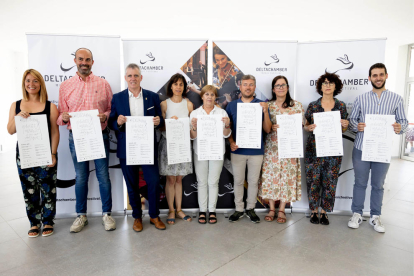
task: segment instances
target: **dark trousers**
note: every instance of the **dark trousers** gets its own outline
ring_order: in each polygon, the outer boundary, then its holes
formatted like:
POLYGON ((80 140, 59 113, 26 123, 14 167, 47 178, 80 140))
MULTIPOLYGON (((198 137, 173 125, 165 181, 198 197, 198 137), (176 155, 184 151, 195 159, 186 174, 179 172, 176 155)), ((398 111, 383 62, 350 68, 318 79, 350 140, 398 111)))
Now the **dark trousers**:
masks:
MULTIPOLYGON (((139 165, 126 165, 126 159, 120 159, 120 163, 124 178, 126 183, 130 204, 133 211, 132 215, 135 219, 143 217, 142 216, 141 199, 140 195, 139 180, 139 165)), ((147 198, 149 205, 149 214, 151 218, 157 218, 159 215, 159 207, 160 181, 158 165, 158 161, 154 159, 154 165, 141 165, 144 177, 147 187, 147 198)))

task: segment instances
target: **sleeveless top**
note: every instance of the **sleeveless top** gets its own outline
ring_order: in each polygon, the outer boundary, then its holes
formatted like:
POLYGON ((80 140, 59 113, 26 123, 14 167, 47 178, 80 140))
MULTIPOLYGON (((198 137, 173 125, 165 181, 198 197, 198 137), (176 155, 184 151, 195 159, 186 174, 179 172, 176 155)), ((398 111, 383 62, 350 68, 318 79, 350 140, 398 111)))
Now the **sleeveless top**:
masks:
MULTIPOLYGON (((30 113, 30 115, 37 115, 46 114, 47 119, 47 123, 49 136, 50 145, 51 147, 51 131, 50 114, 50 109, 51 103, 50 101, 46 101, 45 108, 43 111, 34 113, 30 113)), ((16 110, 15 108, 16 115, 21 112, 20 106, 21 104, 21 100, 17 101, 16 102, 16 110)))
MULTIPOLYGON (((179 118, 188 118, 189 116, 189 112, 187 106, 187 101, 189 101, 185 98, 183 98, 181 102, 177 103, 174 103, 169 97, 166 101, 167 105, 166 115, 166 119, 170 119, 172 116, 176 116, 179 118)), ((162 132, 162 133, 165 138, 166 136, 165 131, 162 132)))

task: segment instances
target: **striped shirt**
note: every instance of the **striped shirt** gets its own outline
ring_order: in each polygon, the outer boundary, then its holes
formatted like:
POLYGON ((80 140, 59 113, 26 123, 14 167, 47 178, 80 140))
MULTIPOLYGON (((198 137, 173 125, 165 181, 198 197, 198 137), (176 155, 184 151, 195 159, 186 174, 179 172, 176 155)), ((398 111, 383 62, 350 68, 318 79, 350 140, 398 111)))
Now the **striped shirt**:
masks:
MULTIPOLYGON (((74 112, 98 109, 99 114, 105 114, 108 119, 111 111, 112 90, 108 82, 104 79, 94 75, 92 73, 83 81, 82 79, 78 74, 62 83, 59 90, 59 101, 58 106, 59 116, 57 120, 57 124, 62 126, 66 124, 62 118, 62 112, 74 112)), ((102 130, 106 129, 108 120, 100 124, 102 129, 102 130)), ((70 120, 67 124, 67 129, 71 129, 70 120)))
POLYGON ((376 93, 371 90, 371 91, 363 94, 357 97, 354 102, 353 107, 351 114, 349 118, 349 131, 357 132, 354 145, 357 149, 362 150, 362 146, 363 142, 364 132, 358 132, 357 127, 358 123, 365 123, 365 114, 393 115, 395 115, 396 121, 398 123, 401 125, 401 130, 400 135, 406 131, 408 124, 408 120, 406 119, 403 102, 403 98, 397 94, 384 89, 379 99, 376 93))

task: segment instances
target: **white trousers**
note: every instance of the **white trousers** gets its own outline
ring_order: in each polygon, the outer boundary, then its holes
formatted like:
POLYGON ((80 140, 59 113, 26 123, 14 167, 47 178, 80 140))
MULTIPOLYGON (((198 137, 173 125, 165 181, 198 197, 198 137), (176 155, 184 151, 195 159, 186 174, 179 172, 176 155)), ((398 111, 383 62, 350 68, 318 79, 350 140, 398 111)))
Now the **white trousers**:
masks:
POLYGON ((200 212, 207 212, 207 201, 208 203, 208 208, 209 212, 216 212, 216 207, 218 195, 218 184, 222 170, 224 160, 220 160, 198 161, 198 155, 194 152, 194 161, 195 171, 197 179, 198 185, 198 200, 200 212))

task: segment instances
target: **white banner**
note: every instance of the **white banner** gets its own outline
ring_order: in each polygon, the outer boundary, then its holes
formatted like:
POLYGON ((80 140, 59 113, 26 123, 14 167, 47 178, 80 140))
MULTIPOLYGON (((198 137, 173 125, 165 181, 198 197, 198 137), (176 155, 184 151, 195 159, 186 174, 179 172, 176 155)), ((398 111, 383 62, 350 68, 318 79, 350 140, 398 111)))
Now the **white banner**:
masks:
MULTIPOLYGON (((344 85, 342 93, 337 96, 338 99, 346 103, 349 116, 351 112, 353 102, 357 96, 371 90, 372 86, 368 79, 370 66, 379 62, 384 62, 385 47, 386 39, 376 39, 374 40, 344 41, 305 43, 298 43, 298 60, 296 86, 294 99, 302 103, 305 111, 310 102, 317 100, 320 96, 316 91, 316 82, 318 78, 326 72, 335 73, 339 75, 344 85)), ((354 174, 352 162, 352 155, 353 143, 355 136, 348 131, 343 135, 344 155, 342 161, 336 194, 334 210, 343 210, 350 211, 353 196, 354 174)), ((306 176, 304 162, 302 158, 302 194, 307 195, 306 176)), ((308 208, 308 196, 303 196, 301 202, 295 202, 293 206, 299 208, 308 208)), ((367 190, 364 211, 369 211, 370 186, 367 190)), ((304 138, 305 144, 309 133, 305 133, 304 138)))
MULTIPOLYGON (((120 91, 120 37, 114 37, 82 36, 70 35, 61 35, 27 34, 29 67, 38 70, 44 77, 49 98, 52 103, 58 105, 59 88, 62 82, 75 75, 77 70, 74 60, 74 54, 77 49, 83 47, 90 49, 93 53, 94 63, 92 70, 95 75, 106 79, 109 83, 114 94, 120 91)), ((69 133, 65 126, 60 127, 60 141, 58 149, 58 167, 57 214, 72 214, 76 212, 75 207, 75 173, 72 158, 69 149, 68 135, 69 133)), ((122 211, 124 207, 123 180, 122 173, 119 168, 111 168, 109 169, 112 186, 112 198, 113 204, 112 211, 122 211)), ((88 199, 88 212, 100 212, 102 209, 98 182, 96 176, 93 162, 90 162, 90 172, 88 199)), ((116 138, 112 131, 110 135, 111 145, 111 151, 109 163, 109 167, 119 167, 119 161, 116 157, 116 138)))
POLYGON ((290 91, 294 91, 294 80, 296 67, 297 41, 286 42, 279 41, 214 41, 214 48, 217 48, 225 54, 225 62, 217 49, 212 51, 214 67, 213 80, 223 91, 219 91, 219 96, 232 93, 234 89, 238 89, 237 78, 234 76, 239 72, 245 75, 250 74, 256 77, 256 97, 263 100, 272 98, 272 88, 271 86, 273 78, 279 75, 283 75, 288 79, 290 87, 290 91), (230 65, 233 67, 230 74, 224 73, 229 71, 230 65))
POLYGON ((187 91, 187 97, 194 105, 194 109, 198 108, 202 103, 199 93, 202 87, 207 84, 206 76, 207 60, 207 39, 196 39, 194 40, 123 40, 124 62, 125 67, 131 63, 135 63, 140 67, 143 78, 141 84, 143 88, 159 94, 161 101, 166 99, 166 92, 165 87, 171 76, 177 73, 184 75, 188 83, 189 91, 187 91))

